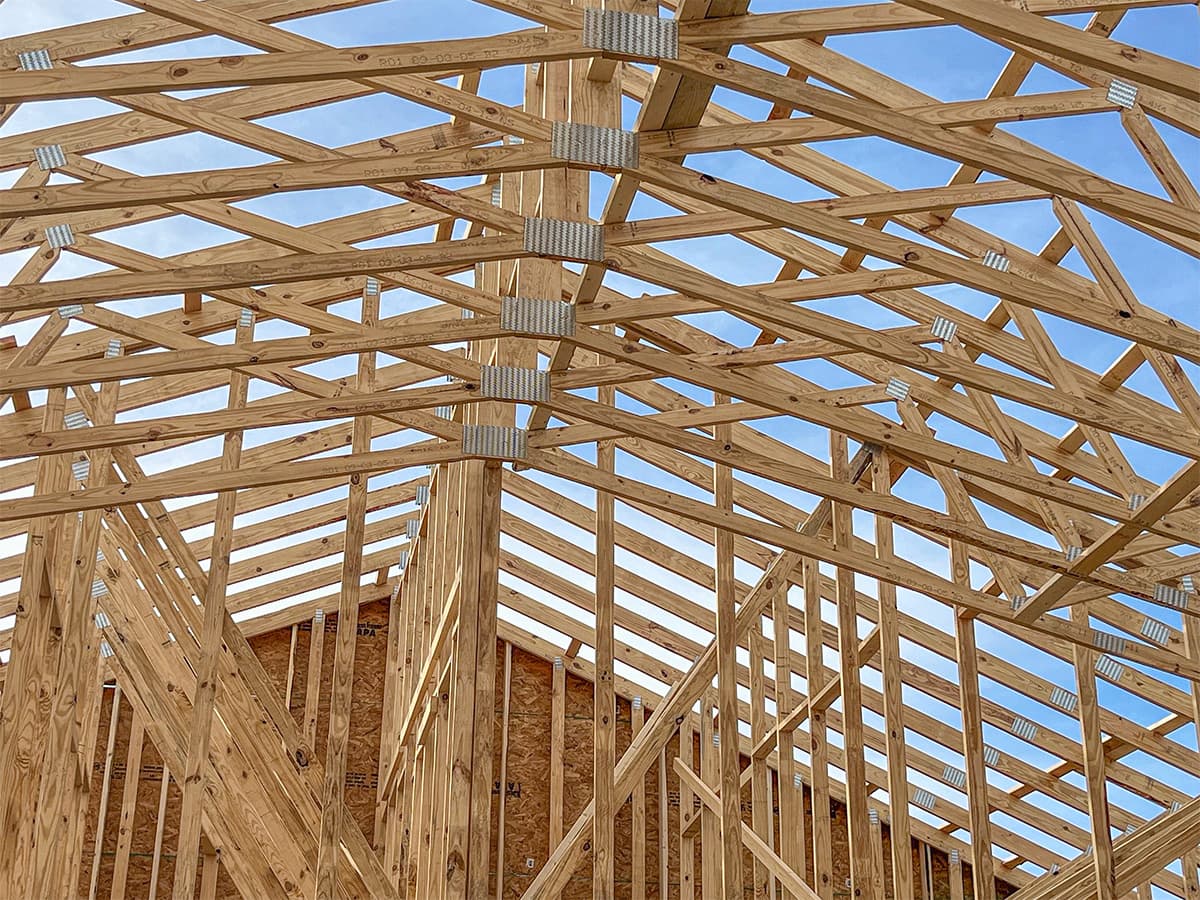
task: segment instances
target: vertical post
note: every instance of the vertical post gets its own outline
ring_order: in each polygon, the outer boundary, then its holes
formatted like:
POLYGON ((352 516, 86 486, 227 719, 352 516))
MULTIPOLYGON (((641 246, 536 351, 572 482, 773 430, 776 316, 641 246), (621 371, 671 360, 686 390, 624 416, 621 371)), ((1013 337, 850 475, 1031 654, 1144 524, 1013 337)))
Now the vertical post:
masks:
POLYGON ((507 787, 507 769, 512 663, 512 644, 505 641, 504 684, 502 714, 499 784, 499 808, 498 813, 495 893, 496 900, 503 900, 504 886, 505 834, 505 822, 507 787))
MULTIPOLYGON (((342 860, 341 835, 345 806, 343 801, 353 692, 354 663, 358 622, 368 484, 367 472, 355 472, 349 479, 337 628, 322 802, 320 834, 317 857, 316 900, 333 900, 337 893, 338 868, 342 860)), ((380 282, 368 277, 362 296, 360 315, 363 326, 373 328, 378 321, 380 304, 380 282)), ((374 350, 359 353, 356 386, 360 393, 369 393, 374 389, 376 358, 374 350)), ((351 442, 351 454, 361 455, 371 451, 372 419, 361 415, 354 420, 351 442)), ((176 900, 191 900, 177 896, 176 900)))
POLYGON ((564 801, 564 755, 565 733, 565 666, 562 656, 555 656, 552 665, 552 700, 551 705, 549 815, 549 852, 553 853, 563 838, 564 801))
MULTIPOLYGON (((749 650, 751 699, 751 740, 755 746, 765 738, 768 728, 765 705, 765 649, 766 641, 762 634, 761 617, 752 626, 749 632, 749 650)), ((768 848, 774 846, 774 832, 768 787, 769 773, 765 760, 757 755, 750 758, 751 775, 752 829, 768 848)), ((753 869, 753 897, 765 900, 774 881, 768 870, 756 856, 753 869)))
POLYGON ((320 689, 322 681, 323 653, 325 626, 325 614, 323 609, 316 609, 311 622, 306 680, 303 739, 310 752, 315 753, 320 689))
MULTIPOLYGON (((839 658, 843 703, 844 766, 846 782, 846 811, 850 850, 852 897, 872 900, 877 896, 877 886, 870 877, 871 866, 860 674, 857 604, 854 572, 844 567, 838 567, 836 574, 839 658)), ((852 508, 843 503, 832 503, 834 544, 840 549, 849 550, 853 546, 852 508)), ((831 431, 831 451, 832 473, 835 478, 849 481, 846 435, 831 431)))
POLYGON ((110 900, 124 900, 132 844, 133 830, 140 773, 144 734, 141 716, 136 707, 131 704, 132 712, 126 759, 125 776, 118 827, 117 840, 111 884, 110 900))
MULTIPOLYGON (((226 599, 237 497, 236 490, 219 493, 214 516, 214 528, 207 584, 204 599, 204 618, 201 637, 201 657, 193 703, 188 746, 182 785, 183 795, 173 888, 173 900, 190 900, 194 897, 201 836, 201 817, 206 785, 210 738, 217 691, 218 665, 223 642, 223 629, 226 612, 226 599)), ((221 466, 223 471, 236 470, 240 464, 243 438, 241 429, 225 433, 221 466)), ((227 408, 233 410, 245 408, 250 378, 239 370, 231 370, 227 408)), ((253 339, 254 315, 247 310, 240 315, 236 332, 236 341, 242 343, 253 339)))
POLYGON ((658 851, 659 871, 658 875, 659 889, 659 897, 663 900, 668 896, 669 880, 669 848, 667 780, 667 771, 666 752, 665 748, 659 752, 658 769, 658 851))
MULTIPOLYGON (((1115 900, 1116 893, 1111 832, 1107 796, 1105 756, 1101 733, 1095 673, 1096 659, 1093 651, 1078 644, 1072 644, 1078 695, 1078 707, 1089 814, 1089 828, 1091 832, 1097 900, 1115 900)), ((1072 622, 1088 627, 1090 622, 1087 604, 1073 604, 1070 608, 1072 622)))
MULTIPOLYGON (((910 897, 913 892, 913 879, 904 716, 904 709, 896 587, 891 582, 878 581, 880 652, 882 665, 884 714, 885 718, 893 893, 897 897, 910 897)), ((879 447, 872 452, 872 478, 874 491, 890 496, 892 483, 890 458, 886 449, 879 447)), ((884 562, 894 559, 893 526, 885 516, 875 515, 875 540, 877 556, 884 562)))
MULTIPOLYGON (((987 779, 983 757, 982 716, 980 702, 978 666, 973 617, 956 608, 954 618, 963 728, 963 749, 967 783, 972 855, 972 877, 976 896, 990 896, 994 891, 994 870, 991 846, 987 779)), ((952 578, 959 584, 969 584, 969 560, 965 546, 957 541, 951 541, 952 578)))
MULTIPOLYGON (((631 844, 632 857, 631 864, 631 900, 646 900, 646 799, 645 776, 633 788, 631 808, 631 844)), ((633 739, 640 732, 645 720, 644 708, 640 697, 634 697, 631 704, 631 732, 633 739)))
MULTIPOLYGON (((35 825, 33 878, 31 892, 36 897, 73 892, 83 845, 82 825, 86 807, 86 789, 78 772, 91 770, 93 758, 84 756, 93 745, 91 733, 99 719, 91 717, 99 699, 99 646, 95 624, 97 599, 94 587, 102 510, 86 510, 74 533, 73 544, 59 543, 63 551, 69 550, 66 587, 61 596, 61 639, 56 653, 51 653, 54 676, 44 748, 35 825)), ((73 472, 73 481, 95 486, 107 482, 110 469, 111 448, 103 447, 89 451, 82 477, 73 472)), ((110 425, 114 418, 120 383, 106 383, 92 412, 96 425, 110 425)))
POLYGON ((949 865, 950 900, 964 900, 964 885, 963 874, 960 855, 958 850, 952 850, 950 854, 949 865))
POLYGON ((164 760, 162 764, 162 774, 157 813, 150 880, 147 897, 157 897, 158 885, 161 871, 163 844, 166 815, 166 809, 171 778, 169 770, 164 760))
POLYGON ((101 795, 94 836, 92 868, 90 878, 88 897, 92 900, 96 898, 105 831, 105 826, 111 786, 112 767, 115 753, 115 743, 120 714, 121 692, 120 686, 116 685, 113 692, 106 748, 101 795))
MULTIPOLYGON (((688 828, 694 816, 695 795, 684 781, 678 779, 679 807, 678 825, 679 829, 679 900, 695 900, 695 845, 694 832, 688 828)), ((693 711, 690 707, 679 723, 677 758, 690 769, 695 769, 695 756, 693 718, 693 711)))
MULTIPOLYGON (((821 900, 833 900, 832 856, 832 828, 830 815, 829 762, 826 722, 826 710, 810 706, 809 723, 809 753, 811 761, 811 785, 813 844, 814 888, 821 900)), ((828 672, 823 663, 824 651, 820 571, 816 559, 804 558, 802 565, 802 579, 805 601, 806 676, 809 698, 816 696, 828 683, 828 672)))
MULTIPOLYGON (((797 784, 793 730, 784 728, 776 731, 780 846, 781 859, 803 879, 805 875, 804 855, 805 829, 803 803, 803 787, 797 784)), ((785 579, 772 598, 775 676, 776 723, 782 722, 792 711, 794 699, 792 685, 790 610, 788 600, 789 584, 785 579)), ((790 891, 784 890, 783 900, 798 900, 790 891)))
MULTIPOLYGON (((701 802, 701 893, 703 900, 721 900, 723 889, 720 814, 701 802)), ((700 740, 700 775, 704 783, 715 792, 720 786, 719 729, 714 726, 714 710, 717 700, 709 690, 701 703, 700 740)))
MULTIPOLYGON (((593 900, 613 900, 615 891, 614 846, 615 842, 614 819, 616 808, 614 773, 616 762, 615 734, 614 643, 614 503, 612 495, 597 490, 595 521, 595 628, 594 775, 595 818, 593 848, 593 900)), ((615 465, 615 441, 597 441, 597 467, 604 472, 613 472, 615 465)), ((615 392, 611 386, 598 388, 599 403, 614 404, 615 392)))
MULTIPOLYGON (((717 626, 719 765, 721 796, 720 837, 722 848, 722 897, 726 900, 741 900, 743 891, 740 792, 740 771, 737 692, 737 644, 735 584, 733 566, 733 534, 726 529, 717 527, 714 536, 716 555, 716 592, 717 626)), ((714 468, 714 495, 718 511, 733 511, 733 478, 731 467, 718 464, 714 468)), ((727 423, 714 428, 716 440, 723 446, 732 449, 732 427, 727 423)), ((714 396, 714 403, 729 403, 728 397, 714 396)))

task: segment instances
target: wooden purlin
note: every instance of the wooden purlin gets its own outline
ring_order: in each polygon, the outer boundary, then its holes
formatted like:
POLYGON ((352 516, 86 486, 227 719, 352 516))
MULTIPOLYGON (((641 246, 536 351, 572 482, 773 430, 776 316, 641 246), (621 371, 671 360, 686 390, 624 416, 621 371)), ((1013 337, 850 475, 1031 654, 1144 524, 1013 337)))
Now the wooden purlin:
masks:
MULTIPOLYGON (((130 759, 143 734, 165 757, 150 881, 215 899, 227 876, 245 896, 568 896, 596 865, 595 896, 653 896, 655 881, 679 880, 681 896, 836 896, 845 867, 856 897, 909 893, 934 874, 929 849, 950 853, 951 898, 1009 883, 1029 897, 1191 896, 1197 883, 1191 778, 1200 775, 1200 755, 1176 731, 1196 723, 1199 391, 1200 323, 1139 299, 1107 215, 1172 259, 1200 255, 1200 195, 1182 163, 1200 128, 1200 70, 1114 36, 1125 15, 1171 22, 1174 0, 925 0, 757 13, 743 0, 483 1, 528 22, 495 36, 339 49, 281 23, 373 4, 368 0, 134 0, 145 12, 0 40, 2 126, 17 107, 54 97, 96 97, 126 111, 0 138, 0 168, 21 170, 0 198, 0 253, 32 252, 0 294, 0 492, 0 616, 16 616, 0 633, 0 788, 0 875, 24 897, 90 887, 84 848, 105 845, 104 825, 88 834, 84 759, 105 758, 100 804, 117 802, 100 719, 99 678, 113 675, 132 709, 130 759), (317 722, 325 703, 348 721, 346 650, 360 603, 390 598, 373 833, 340 829, 343 744, 331 726, 323 818, 317 722), (561 664, 546 685, 551 755, 545 847, 518 848, 492 778, 522 764, 508 662, 497 675, 496 640, 561 664), (933 43, 947 22, 1011 54, 986 98, 943 102, 873 67, 868 35, 919 29, 933 43), (438 123, 337 148, 282 132, 270 117, 371 97, 425 106, 438 123), (1008 122, 1110 117, 1154 190, 1129 188, 1006 128, 1008 122), (93 157, 199 134, 268 155, 261 165, 141 177, 93 157), (824 152, 825 142, 884 138, 951 164, 946 183, 901 190, 824 152), (584 8, 675 18, 680 51, 658 60, 584 45, 584 8), (274 193, 365 186, 377 207, 297 226, 247 208, 274 193), (552 122, 636 130, 636 165, 565 160, 551 147, 552 122), (244 636, 313 620, 303 701, 297 696, 295 627, 283 701, 244 636), (597 214, 604 246, 597 259, 528 249, 526 218, 586 220, 597 214), (186 229, 198 222, 235 231, 234 239, 167 257, 123 246, 122 224, 186 229), (502 296, 569 301, 575 334, 520 335, 500 322, 502 296), (574 722, 566 678, 583 675, 599 685, 588 718, 597 760, 583 783, 569 782, 574 722), (528 451, 511 468, 465 455, 463 425, 527 426, 528 451), (958 211, 1036 208, 1052 236, 1038 249, 988 232, 958 211), (486 393, 483 366, 547 367, 552 389, 524 408, 486 393), (777 280, 746 285, 691 250, 740 244, 768 257, 777 280), (1052 319, 1123 346, 1107 371, 1092 371, 1052 319), (264 52, 172 61, 171 44, 210 34, 264 52), (171 776, 183 787, 184 863, 172 866, 165 818, 171 776), (348 319, 338 304, 361 293, 364 275, 379 281, 380 321, 348 319), (322 682, 323 612, 340 606, 335 688, 322 682), (496 68, 524 65, 524 105, 496 102, 496 68), (247 451, 224 465, 205 439, 245 429, 247 451), (955 286, 998 298, 979 316, 942 299, 955 286), (87 620, 95 539, 107 622, 87 620), (849 857, 831 847, 830 802, 848 811, 849 857), (1041 94, 1023 84, 1039 64, 1076 84, 1041 94), (636 693, 653 713, 624 723, 607 712, 636 693), (231 342, 241 311, 253 310, 265 336, 231 342), (67 484, 68 461, 90 458, 94 477, 83 490, 67 484), (664 829, 666 780, 680 785, 678 828, 664 829), (250 384, 251 401, 218 411, 210 396, 250 384), (830 199, 792 202, 780 183, 819 187, 830 199), (70 254, 111 270, 61 279, 70 254), (885 314, 886 329, 842 311, 858 304, 885 314), (164 61, 128 63, 116 54, 155 47, 164 61), (708 153, 754 161, 704 173, 708 153), (230 91, 187 99, 166 92, 203 85, 230 91), (467 175, 481 183, 452 191, 431 180, 467 175), (174 308, 122 302, 179 293, 174 308), (644 793, 657 774, 658 834, 644 793), (378 371, 353 373, 353 359, 379 356, 378 371), (46 48, 51 69, 17 53, 46 48), (1124 690, 1149 711, 1129 714, 1124 690)), ((132 841, 118 832, 112 896, 126 896, 132 841)))

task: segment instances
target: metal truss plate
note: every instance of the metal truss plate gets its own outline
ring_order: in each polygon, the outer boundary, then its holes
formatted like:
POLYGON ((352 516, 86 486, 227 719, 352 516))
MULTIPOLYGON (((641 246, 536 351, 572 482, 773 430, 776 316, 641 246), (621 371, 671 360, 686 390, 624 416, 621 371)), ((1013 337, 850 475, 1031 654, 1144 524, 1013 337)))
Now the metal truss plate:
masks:
POLYGON ((604 231, 602 226, 591 223, 542 218, 526 218, 524 224, 524 250, 535 255, 582 261, 602 261, 604 252, 604 231))
POLYGON ((509 426, 483 425, 464 425, 462 434, 463 452, 469 456, 509 460, 525 459, 527 455, 527 434, 526 430, 509 426))
POLYGON ((71 225, 67 223, 50 226, 45 229, 45 237, 49 246, 54 249, 60 249, 74 244, 75 238, 71 225))
POLYGON ((677 59, 679 51, 678 25, 675 20, 622 11, 589 8, 584 11, 584 21, 582 38, 584 46, 627 56, 654 59, 677 59))
POLYGON ((502 328, 516 333, 545 336, 572 337, 576 332, 576 309, 570 302, 523 297, 503 297, 501 301, 500 323, 502 328))
POLYGON ((1124 673, 1124 666, 1113 658, 1105 654, 1101 654, 1097 659, 1095 668, 1100 674, 1113 681, 1119 682, 1124 673))
POLYGON ((36 147, 34 151, 35 159, 41 169, 45 171, 50 171, 57 168, 65 167, 67 162, 63 148, 57 144, 36 147))
POLYGON ((943 772, 943 780, 952 785, 960 789, 965 787, 966 781, 966 775, 964 771, 950 765, 945 765, 943 772))
POLYGON ((910 386, 907 382, 897 378, 890 378, 885 388, 885 394, 890 397, 898 401, 905 401, 909 398, 910 386))
POLYGON ((931 332, 933 336, 944 341, 952 341, 956 337, 958 326, 954 321, 942 316, 937 316, 934 320, 931 327, 931 332))
POLYGON ((1003 273, 1007 273, 1010 269, 1011 263, 1010 259, 1003 254, 997 251, 988 249, 985 253, 982 260, 983 265, 1003 273))
POLYGON ((49 70, 54 66, 49 52, 46 48, 26 51, 22 51, 17 53, 19 68, 24 71, 49 70))
POLYGON ((1160 645, 1165 646, 1168 644, 1170 637, 1170 628, 1164 622, 1148 617, 1144 621, 1141 630, 1142 635, 1148 639, 1160 645))
POLYGON ((1156 584, 1154 590, 1154 598, 1156 602, 1171 606, 1180 609, 1186 609, 1188 604, 1188 594, 1180 589, 1164 584, 1156 584))
POLYGON ((1111 633, 1092 629, 1092 637, 1097 646, 1106 651, 1118 654, 1123 653, 1126 646, 1125 639, 1117 635, 1111 633))
POLYGON ((1074 693, 1066 690, 1060 687, 1055 687, 1052 692, 1050 698, 1050 703, 1068 712, 1074 712, 1078 702, 1078 696, 1074 693))
POLYGON ((548 401, 550 397, 550 372, 529 368, 483 365, 481 369, 480 389, 483 397, 521 402, 539 403, 548 401))
POLYGON ((614 128, 588 124, 556 121, 552 123, 551 154, 558 159, 609 168, 635 168, 639 162, 639 139, 636 133, 614 128))
POLYGON ((1138 86, 1115 79, 1109 83, 1106 97, 1108 101, 1124 108, 1129 109, 1133 107, 1138 97, 1138 86))
POLYGON ((1037 725, 1031 721, 1017 715, 1013 720, 1011 730, 1013 734, 1027 741, 1031 742, 1036 739, 1039 730, 1037 725))

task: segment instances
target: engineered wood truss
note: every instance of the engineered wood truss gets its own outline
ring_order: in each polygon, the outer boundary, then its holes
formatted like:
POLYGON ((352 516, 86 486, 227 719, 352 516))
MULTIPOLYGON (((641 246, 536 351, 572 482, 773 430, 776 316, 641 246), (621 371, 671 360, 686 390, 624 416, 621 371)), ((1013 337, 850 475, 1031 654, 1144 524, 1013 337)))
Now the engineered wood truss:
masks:
POLYGON ((150 891, 216 899, 222 877, 250 898, 698 898, 930 897, 932 852, 945 854, 951 897, 1147 899, 1196 896, 1200 705, 1200 269, 1200 68, 1119 38, 1199 25, 1183 0, 921 0, 758 10, 747 0, 462 0, 442 5, 356 0, 123 0, 126 13, 0 39, 0 712, 0 880, 15 898, 127 896, 143 744, 162 758, 150 891), (553 661, 546 852, 513 874, 505 793, 514 737, 513 648, 553 661), (345 804, 360 605, 388 605, 373 826, 364 829, 345 804), (589 802, 573 820, 564 775, 567 674, 593 681, 589 802), (274 684, 247 638, 290 627, 286 689, 274 684), (964 83, 933 97, 925 57, 943 40, 964 83), (633 862, 618 867, 615 816, 629 803, 633 862), (344 21, 363 40, 324 42, 316 23, 344 21), (629 741, 618 746, 619 703, 632 700, 629 741), (177 828, 164 829, 172 784, 181 794, 177 828), (849 847, 835 860, 833 802, 849 847), (1122 165, 1097 164, 1102 132, 1122 165), (115 860, 100 881, 107 818, 115 860), (668 830, 668 777, 680 800, 668 830))

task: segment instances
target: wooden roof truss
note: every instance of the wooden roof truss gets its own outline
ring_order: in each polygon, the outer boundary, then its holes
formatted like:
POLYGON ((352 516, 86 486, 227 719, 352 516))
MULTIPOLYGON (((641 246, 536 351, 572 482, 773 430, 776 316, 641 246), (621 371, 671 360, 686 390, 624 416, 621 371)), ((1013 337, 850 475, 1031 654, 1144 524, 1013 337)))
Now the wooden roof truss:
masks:
MULTIPOLYGON (((602 13, 560 0, 480 0, 527 21, 506 35, 337 49, 286 28, 288 22, 373 0, 127 0, 139 13, 0 40, 0 123, 36 101, 102 97, 119 112, 0 138, 0 167, 17 174, 0 198, 0 251, 23 259, 0 296, 0 343, 0 634, 0 880, 30 897, 74 896, 101 684, 113 676, 185 789, 174 897, 193 897, 202 831, 246 897, 484 897, 488 889, 496 635, 597 683, 595 799, 575 823, 552 821, 552 852, 523 897, 554 898, 589 847, 597 898, 613 896, 613 814, 679 727, 720 738, 703 775, 674 762, 702 803, 705 896, 741 897, 743 844, 755 855, 754 883, 786 897, 833 897, 827 815, 805 822, 793 778, 847 806, 854 897, 885 897, 869 837, 877 822, 971 863, 977 897, 999 878, 1025 899, 1195 896, 1200 838, 1199 759, 1189 729, 1199 728, 1200 330, 1136 296, 1094 223, 1111 218, 1172 254, 1200 256, 1200 195, 1162 133, 1200 137, 1200 71, 1117 40, 1122 17, 1171 0, 925 0, 754 13, 744 0, 608 0, 602 13), (1011 53, 987 97, 944 103, 835 48, 833 38, 952 23, 1011 53), (342 811, 357 606, 385 598, 392 606, 374 847, 342 811), (337 611, 329 747, 292 721, 245 638, 337 611), (1162 188, 1159 196, 1122 185, 1018 136, 1006 123, 1099 114, 1117 119, 1162 188), (377 94, 425 106, 438 123, 335 148, 287 133, 271 119, 377 94), (269 156, 270 163, 153 175, 126 172, 98 155, 196 133, 269 156), (878 137, 956 165, 946 184, 900 190, 823 152, 823 142, 878 137), (300 226, 252 210, 255 197, 367 185, 371 205, 300 226), (737 284, 671 253, 674 241, 733 239, 778 270, 773 280, 737 284), (214 225, 239 237, 162 257, 126 245, 114 229, 156 222, 214 225), (1031 203, 1052 226, 1042 247, 993 235, 959 211, 1031 203), (1050 320, 1125 346, 1101 374, 1056 342, 1050 320), (611 713, 615 695, 642 697, 653 713, 618 759, 611 713), (251 48, 244 55, 171 59, 169 45, 210 34, 251 48), (491 100, 490 78, 506 66, 524 66, 524 103, 491 100), (1035 64, 1071 80, 1063 91, 1024 92, 1035 64), (1151 479, 1129 461, 1132 447, 1148 449, 1174 473, 1151 479), (995 304, 982 316, 948 300, 953 285, 995 304), (724 101, 735 94, 766 103, 767 115, 751 120, 724 101), (786 200, 778 178, 809 186, 823 199, 786 200), (754 793, 752 824, 742 825, 738 797, 743 783, 754 793), (916 535, 929 552, 919 560, 896 548, 916 535), (160 61, 124 61, 119 54, 156 47, 160 61), (408 829, 433 822, 427 846, 411 844, 408 829), (1049 16, 1088 13, 1082 28, 1049 16), (781 796, 762 793, 775 769, 781 796)), ((906 851, 891 860, 887 896, 914 896, 914 871, 906 851)))

